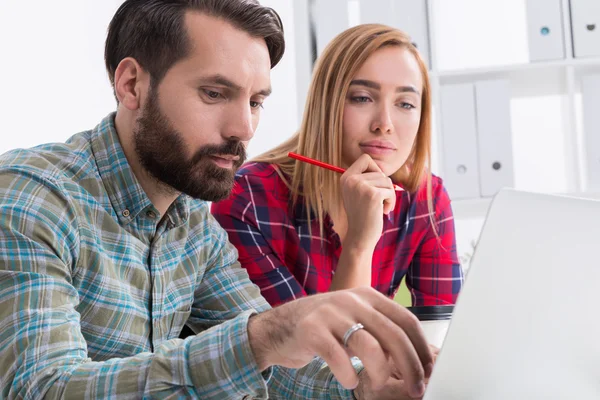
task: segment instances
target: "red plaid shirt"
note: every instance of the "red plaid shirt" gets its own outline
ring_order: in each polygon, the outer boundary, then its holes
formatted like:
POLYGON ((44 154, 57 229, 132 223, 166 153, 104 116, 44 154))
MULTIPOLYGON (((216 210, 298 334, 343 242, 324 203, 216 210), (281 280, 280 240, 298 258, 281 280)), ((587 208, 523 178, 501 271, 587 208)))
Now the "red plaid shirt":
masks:
MULTIPOLYGON (((212 213, 228 233, 230 241, 238 248, 241 265, 247 270, 252 281, 260 287, 263 296, 273 306, 307 295, 328 291, 342 250, 339 235, 334 231, 331 219, 326 215, 324 222, 324 237, 319 236, 318 219, 307 220, 302 197, 292 211, 290 204, 290 192, 271 164, 249 162, 238 171, 234 188, 230 198, 212 205, 212 213), (309 237, 309 223, 313 231, 309 237)), ((454 304, 463 282, 463 274, 457 256, 453 216, 449 198, 440 178, 434 176, 432 182, 434 207, 438 224, 439 240, 431 228, 425 189, 418 191, 416 195, 397 191, 397 204, 389 217, 384 217, 383 233, 374 251, 372 265, 372 286, 385 295, 393 298, 404 276, 411 292, 413 305, 454 304)))

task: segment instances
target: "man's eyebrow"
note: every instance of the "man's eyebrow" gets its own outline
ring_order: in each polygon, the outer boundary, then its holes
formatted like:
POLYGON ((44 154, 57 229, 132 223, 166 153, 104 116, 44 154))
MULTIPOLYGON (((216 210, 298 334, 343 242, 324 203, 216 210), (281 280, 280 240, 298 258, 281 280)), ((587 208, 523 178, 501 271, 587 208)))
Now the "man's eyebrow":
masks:
POLYGON ((237 91, 241 91, 241 86, 235 83, 229 79, 221 75, 217 74, 215 75, 209 76, 201 78, 199 81, 204 84, 213 84, 223 86, 237 91))
POLYGON ((272 93, 272 89, 270 86, 269 88, 261 90, 256 94, 258 94, 262 96, 267 97, 272 93))
MULTIPOLYGON (((204 84, 213 84, 223 86, 238 92, 242 90, 242 87, 238 84, 235 83, 229 79, 220 74, 216 74, 211 76, 200 79, 200 82, 204 84)), ((272 92, 272 88, 270 87, 259 91, 257 94, 265 97, 269 96, 272 92)))

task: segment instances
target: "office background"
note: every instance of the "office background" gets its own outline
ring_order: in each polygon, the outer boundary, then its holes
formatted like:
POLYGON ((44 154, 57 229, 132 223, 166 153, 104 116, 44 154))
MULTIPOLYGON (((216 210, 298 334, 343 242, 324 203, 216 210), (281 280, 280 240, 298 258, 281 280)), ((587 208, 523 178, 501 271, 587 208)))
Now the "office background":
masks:
MULTIPOLYGON (((501 186, 550 193, 567 193, 596 198, 600 190, 600 112, 600 76, 600 1, 591 0, 260 0, 280 12, 286 30, 287 52, 272 74, 273 95, 266 101, 258 131, 249 148, 250 157, 288 138, 298 127, 311 65, 310 20, 319 52, 328 40, 344 28, 363 22, 384 22, 409 31, 430 64, 435 100, 433 171, 446 179, 456 214, 459 251, 465 268, 483 223, 490 197, 501 186)), ((76 132, 92 128, 104 116, 115 109, 115 101, 104 69, 103 48, 108 23, 122 0, 31 0, 0 0, 0 48, 2 52, 0 67, 0 115, 2 122, 0 152, 52 141, 63 141, 76 132)))

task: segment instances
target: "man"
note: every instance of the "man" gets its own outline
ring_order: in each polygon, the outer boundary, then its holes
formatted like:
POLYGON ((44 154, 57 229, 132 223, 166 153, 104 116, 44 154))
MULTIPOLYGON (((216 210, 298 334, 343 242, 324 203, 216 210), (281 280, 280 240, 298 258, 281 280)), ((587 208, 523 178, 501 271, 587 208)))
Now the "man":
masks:
POLYGON ((206 201, 220 200, 230 193, 235 171, 245 159, 245 147, 258 125, 261 105, 270 92, 270 69, 281 59, 284 49, 283 31, 277 14, 253 0, 126 0, 110 23, 105 52, 106 65, 118 104, 117 112, 106 117, 95 129, 75 135, 64 144, 52 144, 6 153, 0 159, 0 317, 3 322, 0 362, 2 398, 183 398, 353 398, 352 387, 360 398, 377 397, 376 389, 393 390, 406 386, 413 397, 422 395, 425 380, 431 373, 433 359, 415 317, 369 288, 336 292, 301 299, 271 310, 235 259, 238 255, 209 213, 206 201), (185 323, 198 333, 183 340, 177 337, 185 323), (357 355, 365 366, 359 383, 360 364, 350 362, 357 355))

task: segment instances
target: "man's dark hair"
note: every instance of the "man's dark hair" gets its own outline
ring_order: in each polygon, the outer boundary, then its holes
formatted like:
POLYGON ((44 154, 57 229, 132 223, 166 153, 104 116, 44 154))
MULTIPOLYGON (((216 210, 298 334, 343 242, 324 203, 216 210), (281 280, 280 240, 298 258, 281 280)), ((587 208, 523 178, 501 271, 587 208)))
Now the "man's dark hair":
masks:
POLYGON ((117 66, 125 57, 132 57, 149 73, 154 84, 160 82, 171 66, 188 55, 191 45, 185 24, 185 15, 187 11, 198 11, 227 21, 237 28, 255 37, 264 38, 270 55, 271 67, 275 66, 283 56, 285 46, 282 22, 278 14, 271 8, 262 6, 255 0, 126 0, 120 7, 110 23, 105 48, 105 63, 111 83, 114 88, 114 76, 117 66))

